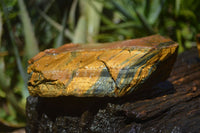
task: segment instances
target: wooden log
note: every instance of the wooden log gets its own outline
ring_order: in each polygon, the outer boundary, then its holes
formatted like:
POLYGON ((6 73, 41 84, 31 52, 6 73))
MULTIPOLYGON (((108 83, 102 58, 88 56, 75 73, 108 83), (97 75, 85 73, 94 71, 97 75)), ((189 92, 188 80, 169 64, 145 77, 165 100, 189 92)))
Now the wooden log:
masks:
POLYGON ((167 38, 157 35, 153 36, 145 37, 140 39, 136 39, 119 42, 100 44, 102 45, 88 45, 84 47, 77 44, 68 44, 56 49, 48 49, 32 58, 29 62, 28 72, 31 76, 31 77, 28 83, 28 87, 29 91, 32 96, 49 97, 66 96, 89 97, 120 97, 132 94, 135 91, 144 89, 144 84, 148 84, 149 88, 159 82, 164 81, 168 77, 176 57, 176 49, 178 44, 167 38))

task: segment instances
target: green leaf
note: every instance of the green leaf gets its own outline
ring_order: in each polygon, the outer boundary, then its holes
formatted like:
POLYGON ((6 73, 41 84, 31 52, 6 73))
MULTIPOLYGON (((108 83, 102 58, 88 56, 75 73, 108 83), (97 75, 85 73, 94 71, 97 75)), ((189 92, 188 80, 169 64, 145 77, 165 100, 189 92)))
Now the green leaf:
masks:
POLYGON ((1 98, 5 98, 6 97, 6 93, 0 88, 0 96, 1 98))
POLYGON ((18 128, 22 127, 26 127, 24 126, 26 125, 24 119, 19 117, 18 116, 16 111, 9 102, 8 104, 7 102, 6 107, 7 105, 6 110, 7 108, 6 112, 5 109, 1 107, 0 108, 0 123, 2 123, 6 126, 18 128))
POLYGON ((188 49, 192 48, 192 42, 190 41, 186 41, 185 44, 186 48, 188 49))
POLYGON ((175 15, 178 16, 180 11, 181 1, 182 0, 175 0, 175 15))
POLYGON ((151 3, 151 5, 150 10, 148 16, 148 21, 151 25, 155 23, 157 20, 162 10, 162 8, 164 4, 165 0, 153 0, 151 3))
POLYGON ((193 35, 188 26, 189 25, 184 25, 184 26, 181 31, 181 34, 184 38, 188 40, 192 39, 193 35))
POLYGON ((6 113, 4 109, 0 108, 0 119, 5 118, 6 117, 6 113))
POLYGON ((182 40, 181 31, 180 30, 176 30, 176 34, 179 46, 178 53, 182 53, 184 50, 183 43, 182 45, 182 40))
POLYGON ((194 20, 196 20, 196 16, 195 13, 192 10, 189 10, 189 9, 183 9, 180 11, 180 16, 184 16, 187 19, 191 21, 192 20, 194 21, 194 20), (190 20, 190 19, 192 19, 190 20))

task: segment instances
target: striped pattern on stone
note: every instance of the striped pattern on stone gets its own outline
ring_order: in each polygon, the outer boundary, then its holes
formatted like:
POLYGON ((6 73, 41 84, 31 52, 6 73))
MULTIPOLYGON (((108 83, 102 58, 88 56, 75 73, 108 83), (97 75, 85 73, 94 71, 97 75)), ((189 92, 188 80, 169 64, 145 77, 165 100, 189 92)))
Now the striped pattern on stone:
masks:
MULTIPOLYGON (((55 49, 48 49, 42 52, 41 52, 30 60, 27 72, 30 74, 30 79, 28 83, 28 87, 30 95, 35 96, 48 97, 67 96, 90 97, 102 97, 106 96, 111 97, 119 97, 134 93, 134 90, 141 89, 140 86, 146 82, 151 75, 157 71, 159 64, 171 58, 173 58, 172 55, 176 54, 176 49, 178 44, 167 38, 158 35, 146 37, 143 38, 117 42, 92 45, 67 44, 55 49)), ((170 69, 173 63, 164 65, 163 70, 169 73, 170 69)))

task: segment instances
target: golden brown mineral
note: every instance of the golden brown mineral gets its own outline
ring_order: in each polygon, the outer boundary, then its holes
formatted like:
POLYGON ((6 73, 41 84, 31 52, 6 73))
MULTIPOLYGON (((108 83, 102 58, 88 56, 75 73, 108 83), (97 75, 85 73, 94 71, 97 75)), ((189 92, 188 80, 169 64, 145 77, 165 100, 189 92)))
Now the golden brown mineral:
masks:
POLYGON ((150 85, 154 85, 159 82, 164 80, 168 77, 176 57, 176 51, 178 44, 170 39, 157 35, 136 39, 109 43, 105 43, 98 45, 91 44, 82 46, 78 44, 67 44, 55 49, 48 49, 40 53, 31 59, 29 60, 28 73, 31 77, 28 83, 28 87, 29 91, 32 96, 50 97, 65 96, 92 97, 102 97, 106 96, 111 97, 119 97, 129 95, 138 89, 142 89, 143 84, 148 83, 150 85))

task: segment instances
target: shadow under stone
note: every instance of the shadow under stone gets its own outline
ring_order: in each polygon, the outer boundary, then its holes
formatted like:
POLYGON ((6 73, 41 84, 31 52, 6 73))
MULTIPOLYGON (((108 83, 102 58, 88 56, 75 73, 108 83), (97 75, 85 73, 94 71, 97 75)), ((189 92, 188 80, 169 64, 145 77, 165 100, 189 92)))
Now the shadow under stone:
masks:
POLYGON ((148 92, 142 93, 141 91, 137 91, 132 95, 131 95, 124 97, 117 98, 105 97, 83 97, 65 96, 50 98, 38 97, 38 102, 37 106, 39 117, 44 113, 48 115, 53 120, 58 116, 74 116, 79 117, 86 111, 88 111, 93 114, 96 114, 99 109, 103 109, 106 108, 107 104, 110 103, 120 105, 126 104, 124 103, 128 102, 132 102, 140 100, 149 99, 162 96, 164 95, 171 94, 175 92, 175 90, 173 86, 169 81, 165 81, 160 83, 153 87, 142 91, 147 91, 148 89, 148 92))

